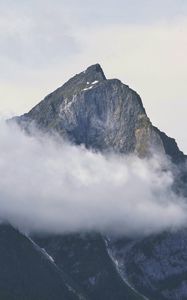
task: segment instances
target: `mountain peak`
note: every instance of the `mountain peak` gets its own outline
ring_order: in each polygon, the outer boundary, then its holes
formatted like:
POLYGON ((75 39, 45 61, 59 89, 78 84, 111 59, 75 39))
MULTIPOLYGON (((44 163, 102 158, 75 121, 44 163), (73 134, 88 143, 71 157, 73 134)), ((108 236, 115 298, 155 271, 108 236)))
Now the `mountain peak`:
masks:
POLYGON ((94 78, 100 80, 105 80, 106 78, 102 69, 100 65, 100 64, 97 63, 97 64, 92 65, 87 68, 85 72, 84 70, 84 74, 92 76, 96 77, 94 78))
MULTIPOLYGON (((82 90, 89 87, 90 85, 106 81, 106 78, 102 69, 100 65, 99 64, 95 64, 90 66, 86 69, 86 70, 78 74, 77 74, 68 80, 68 81, 55 91, 58 95, 62 95, 68 98, 74 94, 76 94, 82 90)), ((53 91, 52 95, 54 93, 53 91)))
POLYGON ((140 97, 137 93, 117 79, 111 79, 107 80, 101 67, 98 63, 90 66, 84 71, 76 75, 70 79, 62 86, 50 94, 46 97, 28 113, 16 119, 23 126, 29 126, 33 121, 37 127, 45 131, 56 131, 63 137, 68 139, 76 144, 83 144, 88 148, 92 148, 101 151, 112 151, 124 153, 135 153, 142 157, 147 156, 154 149, 158 152, 167 154, 175 161, 183 160, 184 156, 179 150, 175 141, 155 128, 147 116, 140 97))

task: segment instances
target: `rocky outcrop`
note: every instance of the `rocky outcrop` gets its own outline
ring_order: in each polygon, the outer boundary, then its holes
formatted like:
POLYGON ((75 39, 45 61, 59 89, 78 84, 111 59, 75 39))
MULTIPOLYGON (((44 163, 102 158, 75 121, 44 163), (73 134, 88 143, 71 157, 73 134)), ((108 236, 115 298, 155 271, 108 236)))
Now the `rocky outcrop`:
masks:
POLYGON ((187 230, 182 230, 173 233, 173 234, 167 232, 142 239, 135 240, 131 239, 115 239, 108 241, 108 247, 111 258, 117 262, 117 267, 122 277, 126 279, 131 285, 135 286, 139 291, 150 299, 158 300, 172 299, 170 300, 187 299, 187 230))
POLYGON ((9 225, 1 225, 0 226, 0 299, 5 300, 50 300, 52 299, 57 300, 61 299, 64 300, 89 300, 81 291, 77 285, 61 270, 57 266, 47 252, 40 248, 31 240, 9 225))
POLYGON ((47 252, 52 256, 59 268, 63 270, 86 292, 90 300, 139 300, 145 299, 137 292, 130 287, 124 282, 109 255, 103 237, 99 234, 93 233, 85 234, 80 234, 55 235, 44 237, 35 237, 35 241, 41 248, 45 248, 47 252))
POLYGON ((147 116, 140 97, 137 93, 117 79, 111 79, 107 80, 99 64, 90 67, 85 71, 77 75, 45 98, 28 113, 16 119, 24 128, 33 125, 42 130, 49 132, 55 131, 65 138, 66 138, 77 144, 84 144, 86 147, 101 151, 112 151, 124 153, 130 153, 134 152, 143 157, 149 155, 152 150, 168 154, 174 160, 181 160, 185 157, 179 150, 174 140, 168 137, 153 126, 147 116))
MULTIPOLYGON (((85 71, 75 76, 62 86, 49 95, 29 112, 21 117, 17 117, 16 121, 27 130, 34 126, 45 132, 57 132, 62 137, 71 141, 76 144, 83 144, 88 148, 92 148, 97 151, 110 151, 125 154, 134 153, 142 157, 146 157, 155 151, 168 157, 175 163, 176 177, 175 188, 178 192, 185 191, 186 173, 180 171, 187 157, 179 149, 175 141, 153 126, 146 113, 139 95, 119 80, 106 78, 101 68, 98 64, 90 67, 85 71)), ((146 238, 129 240, 125 239, 110 240, 105 243, 100 237, 96 238, 88 235, 86 239, 79 236, 70 237, 61 236, 36 239, 38 243, 49 251, 56 258, 58 267, 66 270, 80 285, 84 289, 88 292, 90 299, 135 299, 143 294, 150 299, 159 300, 165 299, 178 300, 187 300, 186 259, 187 255, 186 240, 186 230, 174 233, 167 233, 146 238), (99 257, 103 257, 106 265, 99 264, 99 257), (96 267, 92 263, 92 258, 97 262, 96 267), (139 293, 131 293, 135 288, 139 293), (130 288, 130 295, 128 293, 127 284, 130 288), (106 291, 107 285, 111 290, 106 291), (96 257, 93 250, 96 249, 96 257), (80 257, 81 253, 86 254, 80 257)))

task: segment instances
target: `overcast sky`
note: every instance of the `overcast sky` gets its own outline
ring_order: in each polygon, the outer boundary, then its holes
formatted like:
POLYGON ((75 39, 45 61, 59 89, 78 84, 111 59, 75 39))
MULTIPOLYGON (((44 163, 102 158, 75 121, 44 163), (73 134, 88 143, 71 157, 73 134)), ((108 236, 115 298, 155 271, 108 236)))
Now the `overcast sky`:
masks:
POLYGON ((55 0, 51 1, 45 0, 0 0, 0 112, 4 114, 20 114, 26 112, 47 94, 61 85, 70 77, 83 70, 88 66, 97 62, 101 64, 105 73, 108 78, 117 77, 134 89, 140 94, 148 114, 154 124, 171 136, 175 137, 181 149, 187 153, 186 117, 187 109, 187 87, 186 83, 187 73, 187 0, 181 0, 93 0, 55 0))

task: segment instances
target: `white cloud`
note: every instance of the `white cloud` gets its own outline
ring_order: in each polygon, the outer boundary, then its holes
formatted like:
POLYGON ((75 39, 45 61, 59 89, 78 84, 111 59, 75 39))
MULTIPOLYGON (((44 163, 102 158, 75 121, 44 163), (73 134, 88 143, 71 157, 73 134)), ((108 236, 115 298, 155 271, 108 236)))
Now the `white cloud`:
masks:
POLYGON ((141 160, 135 157, 128 157, 112 155, 107 156, 87 150, 83 147, 74 146, 56 138, 42 135, 38 133, 34 136, 26 136, 21 130, 14 126, 7 126, 4 122, 0 122, 0 170, 1 174, 0 187, 0 218, 9 222, 25 231, 38 232, 56 232, 60 233, 93 230, 109 233, 126 234, 146 234, 158 232, 167 229, 175 229, 186 225, 187 217, 187 207, 183 200, 177 197, 171 190, 173 179, 170 171, 166 172, 161 171, 162 167, 169 164, 162 159, 154 158, 150 160, 141 160))

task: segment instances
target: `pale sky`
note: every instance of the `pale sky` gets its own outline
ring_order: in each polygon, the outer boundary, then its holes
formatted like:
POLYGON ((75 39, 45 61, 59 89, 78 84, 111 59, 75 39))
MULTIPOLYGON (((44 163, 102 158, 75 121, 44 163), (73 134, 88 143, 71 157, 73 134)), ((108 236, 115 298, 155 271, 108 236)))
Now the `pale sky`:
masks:
POLYGON ((64 83, 70 77, 80 72, 92 64, 100 63, 107 78, 119 78, 139 93, 143 101, 147 113, 154 125, 176 139, 181 149, 187 153, 186 117, 187 109, 187 86, 186 82, 187 74, 187 0, 93 0, 50 0, 0 0, 0 114, 20 114, 26 112, 41 100, 46 95, 64 83))

